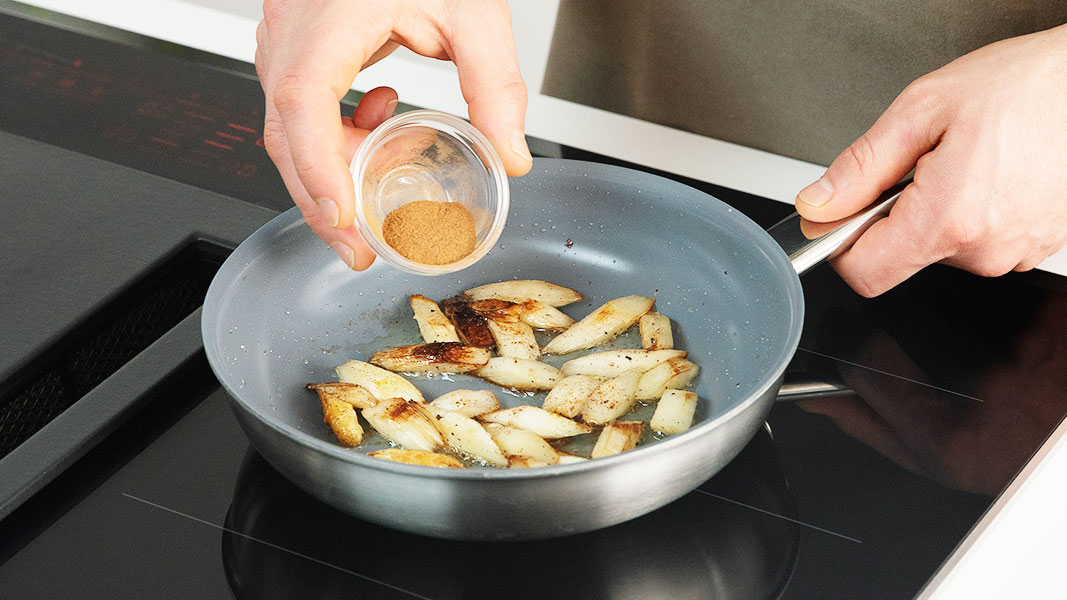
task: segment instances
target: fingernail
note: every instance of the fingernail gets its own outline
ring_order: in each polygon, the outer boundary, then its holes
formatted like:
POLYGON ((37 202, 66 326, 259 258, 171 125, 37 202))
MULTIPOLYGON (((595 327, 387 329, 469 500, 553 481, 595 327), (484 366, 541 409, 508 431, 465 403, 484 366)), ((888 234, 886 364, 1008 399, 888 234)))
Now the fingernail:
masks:
POLYGON ((355 258, 353 249, 345 243, 341 242, 333 242, 331 246, 340 259, 341 259, 349 269, 353 268, 355 258))
POLYGON ((819 179, 802 190, 797 196, 796 201, 812 207, 820 207, 830 200, 834 190, 825 176, 819 179))
POLYGON ((514 154, 527 161, 533 161, 523 132, 517 130, 512 132, 510 139, 511 148, 514 154))
POLYGON ((399 102, 398 98, 387 101, 385 111, 386 118, 393 116, 397 107, 399 102))
POLYGON ((337 227, 339 220, 339 208, 337 204, 329 198, 321 198, 316 201, 321 214, 328 224, 332 227, 337 227))

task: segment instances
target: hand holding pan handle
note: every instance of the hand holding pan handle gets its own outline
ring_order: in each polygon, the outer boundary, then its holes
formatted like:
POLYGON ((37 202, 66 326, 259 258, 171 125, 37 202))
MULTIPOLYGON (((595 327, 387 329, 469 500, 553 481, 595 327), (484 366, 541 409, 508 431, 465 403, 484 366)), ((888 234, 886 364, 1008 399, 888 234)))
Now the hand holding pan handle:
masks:
MULTIPOLYGON (((767 230, 772 237, 785 251, 798 275, 802 275, 822 262, 848 249, 872 224, 886 215, 912 178, 908 177, 887 190, 873 203, 858 213, 832 223, 817 223, 805 220, 795 212, 767 230)), ((850 395, 855 393, 838 378, 821 378, 817 380, 806 374, 801 374, 796 381, 786 381, 780 389, 777 401, 791 401, 832 396, 850 395)))
POLYGON ((795 212, 767 230, 772 237, 786 252, 798 275, 802 275, 825 260, 832 258, 850 247, 872 224, 886 215, 905 187, 912 182, 912 178, 908 177, 887 190, 873 203, 861 211, 849 217, 830 223, 817 223, 803 219, 799 214, 795 212))

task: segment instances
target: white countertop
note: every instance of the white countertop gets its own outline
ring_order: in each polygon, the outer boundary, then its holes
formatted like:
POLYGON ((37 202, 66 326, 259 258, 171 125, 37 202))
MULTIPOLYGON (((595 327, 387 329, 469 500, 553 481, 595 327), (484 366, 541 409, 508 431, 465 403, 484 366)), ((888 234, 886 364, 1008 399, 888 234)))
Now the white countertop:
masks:
MULTIPOLYGON (((531 93, 526 130, 532 136, 789 203, 797 191, 820 175, 823 167, 602 111, 539 94, 558 0, 511 1, 520 64, 531 93)), ((1067 597, 1067 579, 1061 573, 1067 560, 1067 422, 1061 425, 924 590, 923 598, 1034 598, 1067 597)), ((248 62, 253 61, 260 0, 28 0, 31 5, 248 62)), ((405 103, 467 116, 452 64, 426 59, 401 51, 361 74, 352 88, 364 91, 380 85, 392 85, 405 103)), ((1067 276, 1067 250, 1042 262, 1041 269, 1067 276)))

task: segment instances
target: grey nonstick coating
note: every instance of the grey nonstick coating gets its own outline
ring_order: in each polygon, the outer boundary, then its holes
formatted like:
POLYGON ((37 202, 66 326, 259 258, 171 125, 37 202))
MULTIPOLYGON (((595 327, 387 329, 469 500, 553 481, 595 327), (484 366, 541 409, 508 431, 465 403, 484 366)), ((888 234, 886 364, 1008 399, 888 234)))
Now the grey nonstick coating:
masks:
MULTIPOLYGON (((275 468, 308 492, 353 515, 397 529, 456 539, 526 539, 558 536, 605 527, 649 512, 692 490, 731 460, 762 424, 797 345, 803 320, 803 297, 796 273, 777 243, 747 217, 702 192, 666 179, 618 167, 568 160, 538 159, 529 175, 512 181, 511 215, 497 248, 473 267, 451 275, 432 277, 409 276, 380 263, 361 273, 348 271, 291 209, 248 238, 225 262, 209 288, 203 312, 202 329, 207 356, 251 442, 275 468), (579 319, 608 299, 631 294, 654 296, 658 310, 673 319, 676 342, 702 369, 695 388, 701 400, 693 429, 659 441, 649 438, 634 451, 581 464, 517 470, 487 469, 447 470, 394 463, 364 456, 367 449, 341 448, 323 421, 317 397, 303 388, 309 382, 336 380, 333 368, 348 359, 366 360, 377 349, 421 341, 406 298, 414 292, 439 300, 476 285, 512 278, 543 279, 578 289, 587 299, 562 310, 579 319)), ((541 399, 513 395, 470 376, 414 380, 428 400, 457 387, 495 389, 503 404, 539 403, 541 399)))

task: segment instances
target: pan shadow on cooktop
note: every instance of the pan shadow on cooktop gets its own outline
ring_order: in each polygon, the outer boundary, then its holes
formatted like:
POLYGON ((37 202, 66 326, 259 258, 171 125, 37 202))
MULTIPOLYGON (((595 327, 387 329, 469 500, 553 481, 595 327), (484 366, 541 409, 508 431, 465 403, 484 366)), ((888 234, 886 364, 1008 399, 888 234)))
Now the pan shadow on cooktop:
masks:
POLYGON ((790 578, 796 558, 799 526, 794 522, 752 510, 743 504, 791 518, 797 514, 769 434, 765 430, 726 468, 698 490, 665 507, 638 519, 599 531, 552 540, 490 543, 441 540, 394 531, 350 517, 315 499, 284 479, 254 449, 248 452, 240 471, 222 539, 222 554, 230 586, 237 598, 345 597, 406 598, 578 597, 585 598, 777 598, 790 578))

